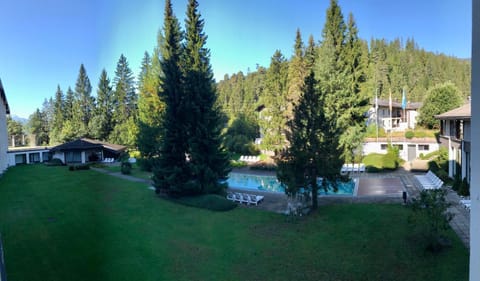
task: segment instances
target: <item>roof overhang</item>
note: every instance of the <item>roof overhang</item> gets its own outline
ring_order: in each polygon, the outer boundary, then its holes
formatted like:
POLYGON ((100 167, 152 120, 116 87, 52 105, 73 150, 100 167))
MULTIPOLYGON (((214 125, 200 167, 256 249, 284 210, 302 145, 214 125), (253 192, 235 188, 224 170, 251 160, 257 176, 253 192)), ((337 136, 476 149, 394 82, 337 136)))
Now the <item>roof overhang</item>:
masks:
POLYGON ((6 114, 10 114, 9 104, 8 103, 3 86, 1 80, 0 81, 0 97, 4 103, 5 105, 6 110, 6 114))

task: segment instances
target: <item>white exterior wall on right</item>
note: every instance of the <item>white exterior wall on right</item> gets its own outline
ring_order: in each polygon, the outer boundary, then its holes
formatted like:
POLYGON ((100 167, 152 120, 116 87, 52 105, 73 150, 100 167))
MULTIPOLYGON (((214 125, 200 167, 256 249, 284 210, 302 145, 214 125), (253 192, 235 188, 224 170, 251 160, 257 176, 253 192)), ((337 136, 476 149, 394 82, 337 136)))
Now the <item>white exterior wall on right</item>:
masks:
POLYGON ((472 1, 472 66, 471 79, 472 83, 471 92, 472 99, 471 104, 472 121, 471 130, 471 171, 472 171, 470 187, 471 199, 470 224, 470 273, 469 275, 470 281, 476 281, 480 280, 480 183, 480 158, 480 72, 480 1, 472 1), (477 112, 476 115, 472 113, 477 112))
POLYGON ((0 98, 0 174, 1 174, 7 169, 8 165, 8 158, 7 154, 8 148, 8 136, 7 125, 6 114, 7 116, 6 109, 6 105, 3 100, 3 99, 0 98))

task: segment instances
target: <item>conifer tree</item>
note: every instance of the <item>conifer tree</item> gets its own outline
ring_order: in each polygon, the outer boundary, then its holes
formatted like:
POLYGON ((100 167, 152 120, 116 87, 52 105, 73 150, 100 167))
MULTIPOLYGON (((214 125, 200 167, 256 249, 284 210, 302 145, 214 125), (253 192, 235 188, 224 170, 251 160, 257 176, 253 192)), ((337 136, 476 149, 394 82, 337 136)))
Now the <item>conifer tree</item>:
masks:
POLYGON ((63 92, 60 87, 58 84, 53 105, 53 113, 50 131, 50 144, 56 144, 60 143, 60 137, 64 121, 65 121, 65 100, 63 92))
POLYGON ((287 87, 288 91, 286 100, 287 102, 285 115, 288 121, 293 118, 293 106, 297 103, 301 93, 306 77, 308 73, 306 66, 304 55, 304 45, 301 36, 301 32, 297 28, 294 49, 294 55, 291 60, 288 66, 288 72, 287 87))
POLYGON ((261 113, 261 116, 259 121, 263 136, 262 144, 268 149, 274 150, 285 146, 285 138, 284 131, 286 123, 286 117, 284 114, 286 107, 286 83, 288 72, 287 63, 281 52, 277 50, 272 57, 270 65, 266 75, 265 89, 260 101, 265 107, 261 113))
POLYGON ((65 95, 64 114, 64 119, 67 120, 72 120, 73 116, 73 106, 75 98, 73 90, 72 91, 71 87, 68 87, 67 91, 65 95))
POLYGON ((188 152, 190 157, 189 166, 192 176, 188 185, 189 192, 200 194, 219 193, 227 186, 223 183, 227 178, 230 170, 228 156, 222 145, 221 131, 223 127, 221 114, 216 104, 215 83, 210 63, 210 51, 205 47, 207 37, 203 31, 204 23, 198 10, 198 2, 194 0, 189 0, 187 9, 186 24, 186 34, 184 52, 185 81, 184 85, 186 112, 188 112, 187 120, 188 152))
POLYGON ((178 20, 173 13, 170 0, 166 0, 165 4, 164 21, 163 29, 165 41, 160 47, 162 56, 161 67, 162 72, 161 81, 162 88, 160 94, 165 101, 166 106, 163 139, 160 156, 153 169, 154 173, 153 178, 157 194, 163 191, 175 196, 179 196, 187 194, 186 188, 190 175, 186 160, 187 146, 185 111, 183 105, 184 101, 183 80, 183 74, 180 66, 181 62, 182 49, 181 42, 183 37, 178 20))
POLYGON ((103 69, 100 76, 97 89, 97 105, 92 119, 89 126, 92 137, 103 141, 107 140, 109 136, 113 129, 112 122, 113 114, 113 110, 112 89, 110 85, 110 80, 107 73, 105 69, 103 69))
POLYGON ((130 147, 136 147, 136 138, 138 130, 136 123, 137 117, 137 98, 135 88, 133 73, 129 66, 128 62, 125 56, 122 53, 117 64, 117 65, 113 82, 114 94, 113 100, 114 102, 114 108, 113 121, 114 125, 113 130, 109 137, 110 142, 126 145, 130 147))
MULTIPOLYGON (((154 160, 160 155, 160 151, 162 140, 163 124, 163 120, 165 113, 165 105, 164 101, 160 99, 161 85, 161 70, 159 49, 161 44, 155 50, 151 59, 146 51, 141 69, 138 88, 139 90, 138 109, 139 113, 138 118, 138 128, 137 145, 143 159, 141 161, 141 168, 145 170, 151 170, 154 160)), ((159 44, 163 42, 161 33, 159 33, 159 44)))
POLYGON ((94 106, 94 100, 91 94, 91 85, 85 69, 82 63, 80 67, 79 73, 75 87, 75 98, 72 107, 72 122, 75 128, 78 128, 76 133, 76 137, 83 137, 88 135, 87 128, 91 117, 94 106))
POLYGON ((339 162, 338 157, 338 151, 335 145, 335 129, 330 126, 330 123, 324 115, 324 96, 322 92, 318 90, 317 83, 314 77, 314 72, 310 70, 310 74, 306 78, 299 101, 294 110, 294 119, 288 122, 287 139, 290 143, 289 147, 283 150, 276 156, 277 170, 277 176, 281 182, 286 185, 286 195, 293 196, 302 191, 309 197, 311 193, 312 209, 316 209, 318 205, 318 188, 327 189, 327 183, 333 183, 334 187, 338 177, 338 171, 336 168, 339 162), (323 179, 319 186, 317 179, 320 177, 323 179))

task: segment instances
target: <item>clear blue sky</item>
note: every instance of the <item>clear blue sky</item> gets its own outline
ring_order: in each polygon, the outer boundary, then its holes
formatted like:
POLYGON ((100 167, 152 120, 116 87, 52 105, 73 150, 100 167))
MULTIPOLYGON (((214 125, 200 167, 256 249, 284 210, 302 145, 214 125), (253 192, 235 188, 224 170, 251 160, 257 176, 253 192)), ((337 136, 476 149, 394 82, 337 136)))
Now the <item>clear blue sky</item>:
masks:
MULTIPOLYGON (((44 99, 54 96, 58 84, 65 92, 69 85, 74 88, 80 64, 84 63, 93 88, 92 94, 95 95, 101 69, 105 68, 112 80, 118 59, 121 53, 126 56, 133 71, 136 75, 145 50, 151 52, 156 43, 156 34, 163 24, 164 0, 14 0, 16 1, 0 1, 0 78, 3 83, 12 114, 27 117, 37 108, 41 108, 44 99)), ((267 66, 274 51, 279 48, 286 57, 291 57, 296 29, 301 28, 305 43, 311 33, 318 42, 325 20, 325 14, 329 0, 199 0, 199 9, 205 21, 205 32, 208 36, 207 46, 211 49, 211 63, 217 81, 223 78, 225 73, 231 74, 240 71, 255 70, 256 64, 267 66)), ((373 0, 338 0, 346 19, 351 11, 356 19, 360 37, 364 39, 383 38, 390 40, 397 38, 414 38, 420 47, 427 50, 463 58, 471 57, 471 0, 411 0, 395 1, 373 0)), ((172 0, 174 11, 183 26, 187 0, 172 0)))

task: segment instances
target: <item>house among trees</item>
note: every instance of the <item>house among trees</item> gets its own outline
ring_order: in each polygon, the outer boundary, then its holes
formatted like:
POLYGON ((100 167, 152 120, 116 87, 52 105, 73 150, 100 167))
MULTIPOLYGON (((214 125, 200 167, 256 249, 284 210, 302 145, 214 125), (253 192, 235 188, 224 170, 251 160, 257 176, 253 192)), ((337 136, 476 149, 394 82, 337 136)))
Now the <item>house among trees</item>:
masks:
POLYGON ((449 177, 454 178, 458 173, 462 179, 466 178, 467 182, 470 183, 471 173, 470 163, 471 159, 471 104, 470 102, 462 106, 436 116, 435 117, 440 120, 440 140, 441 146, 448 148, 449 156, 449 177))
POLYGON ((126 146, 118 145, 90 139, 86 138, 82 138, 51 148, 52 158, 60 159, 65 164, 84 163, 102 161, 107 158, 118 159, 121 154, 126 150, 126 146))
POLYGON ((418 110, 421 108, 422 104, 421 102, 410 102, 406 103, 405 109, 402 108, 402 103, 400 102, 392 101, 391 106, 391 113, 390 110, 390 104, 389 100, 382 100, 378 99, 376 106, 374 101, 373 107, 369 109, 368 114, 368 125, 373 124, 378 124, 378 127, 386 130, 399 131, 404 131, 408 129, 415 129, 417 122, 418 110), (377 105, 377 110, 374 109, 377 105))
POLYGON ((4 172, 8 166, 8 159, 7 155, 8 147, 7 120, 7 114, 10 114, 10 110, 3 86, 0 79, 0 175, 4 172))

